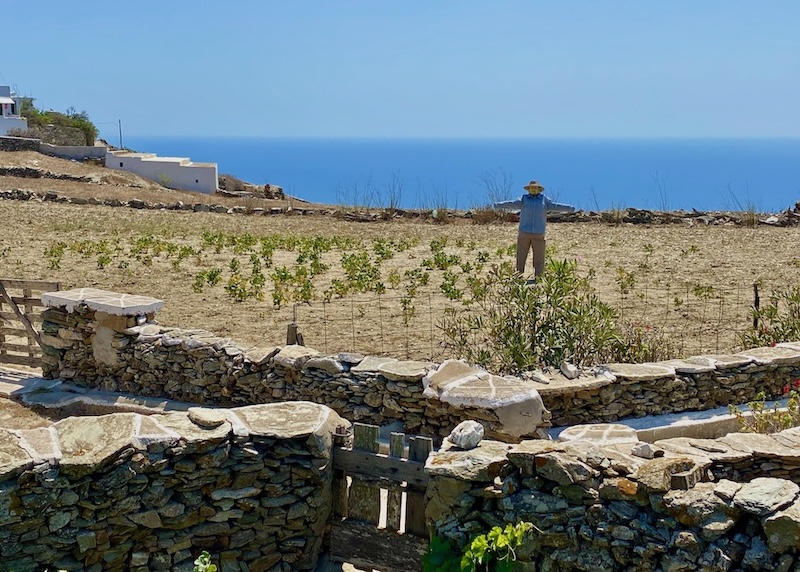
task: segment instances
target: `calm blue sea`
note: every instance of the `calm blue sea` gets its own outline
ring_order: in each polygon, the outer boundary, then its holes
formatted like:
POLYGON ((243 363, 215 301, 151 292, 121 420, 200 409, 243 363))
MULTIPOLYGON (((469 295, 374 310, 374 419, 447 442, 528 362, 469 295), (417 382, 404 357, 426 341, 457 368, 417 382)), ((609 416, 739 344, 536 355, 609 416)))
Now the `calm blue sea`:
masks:
POLYGON ((482 205, 503 194, 515 199, 529 179, 540 180, 550 197, 586 210, 628 207, 657 209, 742 210, 753 208, 763 212, 777 212, 800 202, 800 139, 418 139, 306 139, 127 137, 123 143, 132 149, 171 156, 187 156, 196 161, 218 162, 220 174, 228 173, 255 184, 272 183, 283 187, 287 193, 313 202, 385 205, 401 186, 400 206, 407 208, 431 208, 445 204, 450 208, 466 209, 482 205))

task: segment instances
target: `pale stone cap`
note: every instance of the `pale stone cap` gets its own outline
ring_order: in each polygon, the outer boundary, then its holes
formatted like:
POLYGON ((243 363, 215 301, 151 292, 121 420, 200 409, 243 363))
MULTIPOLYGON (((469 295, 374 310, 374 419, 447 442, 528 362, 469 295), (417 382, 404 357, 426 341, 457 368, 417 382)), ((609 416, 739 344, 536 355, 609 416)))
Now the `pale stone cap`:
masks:
POLYGON ((163 307, 164 301, 144 296, 119 293, 91 288, 79 288, 71 290, 44 293, 41 297, 42 303, 48 307, 63 307, 68 312, 72 312, 78 306, 82 304, 93 310, 103 312, 111 315, 126 316, 135 316, 158 312, 163 307))

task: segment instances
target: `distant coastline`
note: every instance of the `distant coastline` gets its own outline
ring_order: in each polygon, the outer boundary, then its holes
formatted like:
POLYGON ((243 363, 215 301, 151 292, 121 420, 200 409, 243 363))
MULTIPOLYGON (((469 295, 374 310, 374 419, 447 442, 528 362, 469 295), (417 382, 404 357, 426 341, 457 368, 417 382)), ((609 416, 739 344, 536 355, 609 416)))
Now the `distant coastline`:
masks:
POLYGON ((325 139, 190 137, 128 137, 125 144, 135 149, 219 163, 219 173, 228 173, 254 184, 277 184, 289 195, 314 203, 341 204, 369 203, 373 206, 385 206, 388 200, 398 200, 401 208, 433 208, 470 209, 490 202, 494 194, 518 196, 525 181, 534 177, 543 182, 549 195, 587 211, 629 207, 658 210, 752 210, 774 213, 793 206, 800 198, 800 139, 771 138, 703 139, 325 139))

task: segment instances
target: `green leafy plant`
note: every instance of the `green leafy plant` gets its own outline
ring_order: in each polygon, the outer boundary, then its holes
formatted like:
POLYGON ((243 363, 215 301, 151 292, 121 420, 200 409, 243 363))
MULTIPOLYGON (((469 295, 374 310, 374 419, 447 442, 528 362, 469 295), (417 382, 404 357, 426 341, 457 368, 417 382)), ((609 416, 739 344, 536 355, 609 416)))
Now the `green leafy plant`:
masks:
POLYGON ((104 269, 112 260, 110 256, 105 253, 103 253, 97 256, 97 269, 104 269))
POLYGON ((460 300, 463 295, 462 291, 457 286, 458 276, 447 269, 443 274, 440 289, 447 299, 452 300, 460 300))
POLYGON ((634 287, 636 282, 636 278, 634 273, 625 271, 621 266, 616 269, 616 282, 620 291, 623 296, 629 294, 634 287))
POLYGON ((773 290, 769 296, 767 303, 758 308, 753 307, 751 310, 755 325, 741 334, 741 340, 744 347, 757 347, 773 345, 779 342, 791 341, 800 339, 800 286, 792 286, 784 290, 773 290))
POLYGON ((390 287, 394 289, 398 288, 401 282, 402 278, 398 270, 393 268, 389 273, 387 277, 390 287))
POLYGON ((516 550, 523 542, 526 535, 536 528, 529 522, 521 522, 516 524, 508 523, 504 529, 498 526, 493 527, 487 534, 476 537, 464 553, 461 563, 461 571, 471 572, 480 570, 502 572, 510 572, 516 560, 516 550))
POLYGON ((67 244, 63 242, 59 241, 45 249, 44 254, 47 260, 49 269, 56 270, 61 268, 61 263, 67 244))
POLYGON ((200 555, 194 562, 194 566, 191 572, 217 572, 217 566, 212 563, 210 554, 206 551, 203 551, 200 555))
POLYGON ((461 308, 448 308, 439 325, 446 345, 459 357, 493 371, 504 373, 515 373, 545 366, 558 366, 565 360, 578 364, 620 361, 619 356, 647 355, 660 359, 669 358, 670 346, 660 346, 640 330, 630 331, 619 324, 617 311, 600 300, 591 285, 591 275, 579 275, 576 261, 550 259, 545 272, 534 284, 529 284, 516 273, 508 260, 495 266, 483 277, 468 277, 461 308))
POLYGON ((461 561, 462 553, 450 542, 434 533, 431 537, 430 543, 427 551, 423 558, 423 572, 461 572, 461 561))
POLYGON ((428 551, 423 558, 423 572, 512 572, 517 558, 516 550, 523 544, 527 535, 535 530, 540 532, 532 523, 523 521, 515 524, 508 523, 505 527, 495 526, 486 533, 474 537, 460 554, 450 542, 435 535, 432 536, 428 551))
POLYGON ((98 132, 97 128, 90 120, 86 111, 79 112, 73 107, 69 107, 65 113, 57 112, 52 110, 46 111, 39 111, 34 107, 32 99, 27 98, 23 100, 21 108, 21 115, 27 119, 29 127, 41 127, 49 125, 63 126, 76 128, 82 131, 85 141, 85 145, 94 145, 98 132))
POLYGON ((762 433, 775 433, 790 428, 800 426, 800 379, 783 387, 783 395, 786 400, 785 406, 781 407, 778 401, 774 402, 769 408, 766 404, 766 395, 763 391, 758 393, 755 399, 747 404, 750 410, 748 414, 735 405, 728 405, 729 412, 735 416, 743 432, 762 433))
POLYGON ((627 363, 641 363, 658 361, 670 356, 677 355, 679 351, 675 341, 669 338, 662 329, 645 323, 623 321, 619 323, 621 341, 616 346, 613 358, 615 361, 627 363))

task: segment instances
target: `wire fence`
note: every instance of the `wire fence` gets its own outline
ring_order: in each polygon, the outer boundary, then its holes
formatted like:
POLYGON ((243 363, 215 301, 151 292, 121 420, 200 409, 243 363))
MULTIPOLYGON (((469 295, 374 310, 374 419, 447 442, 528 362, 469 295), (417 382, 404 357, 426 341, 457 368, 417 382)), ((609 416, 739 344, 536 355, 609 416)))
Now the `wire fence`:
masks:
POLYGON ((634 294, 619 293, 618 300, 609 302, 618 310, 621 321, 660 331, 672 345, 671 349, 677 357, 714 353, 729 353, 743 350, 742 335, 753 327, 753 284, 711 288, 694 285, 668 285, 660 287, 644 284, 642 289, 634 294))
POLYGON ((442 359, 446 354, 439 325, 445 307, 450 306, 431 293, 423 293, 413 298, 372 294, 354 295, 336 300, 294 305, 294 319, 303 335, 304 343, 327 354, 342 352, 382 355, 406 359, 431 360, 442 359))
MULTIPOLYGON (((291 316, 303 336, 304 344, 328 354, 347 352, 391 356, 395 358, 440 361, 454 356, 445 342, 441 324, 447 308, 464 308, 459 301, 448 300, 438 291, 421 292, 414 297, 370 294, 353 295, 329 301, 315 301, 308 304, 294 304, 291 316)), ((604 301, 616 309, 621 324, 661 336, 656 337, 669 345, 669 354, 676 358, 695 355, 732 353, 743 349, 742 335, 753 328, 754 284, 741 284, 714 288, 669 284, 655 285, 642 284, 633 292, 619 291, 604 301)))

